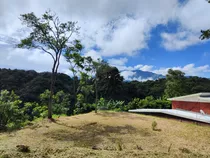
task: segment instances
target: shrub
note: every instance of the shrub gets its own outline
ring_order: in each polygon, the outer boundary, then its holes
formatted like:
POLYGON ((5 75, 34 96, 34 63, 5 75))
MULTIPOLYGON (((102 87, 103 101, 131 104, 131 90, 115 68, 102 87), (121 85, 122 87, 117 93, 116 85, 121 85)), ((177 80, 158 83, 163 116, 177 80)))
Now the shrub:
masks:
POLYGON ((135 98, 130 102, 128 104, 128 109, 138 109, 140 106, 140 99, 139 98, 135 98))
MULTIPOLYGON (((52 108, 53 114, 61 115, 62 114, 67 114, 67 112, 70 108, 71 103, 69 102, 71 102, 70 97, 70 95, 63 92, 64 91, 60 91, 58 92, 54 95, 53 96, 52 108)), ((44 93, 40 94, 41 107, 47 107, 49 100, 50 95, 50 91, 48 90, 47 89, 44 93)), ((45 111, 43 111, 42 115, 45 114, 45 111)))
POLYGON ((103 98, 99 98, 101 99, 99 100, 97 105, 100 110, 111 110, 120 111, 124 111, 125 109, 124 101, 111 100, 107 101, 103 98))
POLYGON ((158 122, 154 121, 152 123, 152 130, 154 130, 154 132, 157 128, 157 123, 158 122))
POLYGON ((123 146, 121 142, 117 142, 117 147, 119 151, 122 151, 123 150, 123 146))
POLYGON ((100 98, 97 104, 97 108, 101 110, 108 110, 107 103, 105 99, 104 98, 100 98))
POLYGON ((74 113, 75 114, 80 114, 89 112, 95 110, 96 106, 97 105, 93 104, 85 103, 85 99, 83 94, 78 94, 77 97, 77 102, 75 106, 74 113))
POLYGON ((22 108, 20 108, 20 103, 21 105, 22 101, 18 99, 20 98, 13 92, 14 91, 10 92, 6 90, 2 90, 0 94, 0 130, 5 130, 8 128, 17 128, 21 127, 26 119, 24 112, 22 108))
POLYGON ((27 115, 28 120, 31 121, 37 118, 42 117, 43 117, 43 118, 47 116, 47 106, 42 106, 37 103, 33 102, 34 103, 28 102, 24 104, 24 109, 23 107, 25 115, 27 115))
POLYGON ((149 96, 144 99, 135 98, 130 102, 128 103, 127 108, 130 109, 140 109, 144 108, 157 109, 170 109, 171 107, 171 101, 158 99, 157 100, 152 97, 153 96, 149 96))

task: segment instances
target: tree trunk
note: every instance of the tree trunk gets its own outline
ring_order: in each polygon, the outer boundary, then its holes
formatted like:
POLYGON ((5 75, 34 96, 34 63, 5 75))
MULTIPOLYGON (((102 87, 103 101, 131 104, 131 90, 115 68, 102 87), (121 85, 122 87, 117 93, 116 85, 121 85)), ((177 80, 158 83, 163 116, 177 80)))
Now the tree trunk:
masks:
POLYGON ((95 103, 96 105, 95 109, 95 113, 97 113, 98 107, 97 108, 98 100, 98 91, 97 82, 97 78, 96 76, 95 83, 95 88, 96 94, 95 103))
POLYGON ((75 80, 76 78, 74 74, 73 85, 73 89, 74 93, 73 91, 74 95, 73 93, 74 97, 74 104, 76 104, 76 81, 75 80))
POLYGON ((52 101, 54 93, 55 78, 55 73, 53 69, 51 76, 51 80, 50 91, 50 95, 48 107, 48 119, 52 119, 52 101))

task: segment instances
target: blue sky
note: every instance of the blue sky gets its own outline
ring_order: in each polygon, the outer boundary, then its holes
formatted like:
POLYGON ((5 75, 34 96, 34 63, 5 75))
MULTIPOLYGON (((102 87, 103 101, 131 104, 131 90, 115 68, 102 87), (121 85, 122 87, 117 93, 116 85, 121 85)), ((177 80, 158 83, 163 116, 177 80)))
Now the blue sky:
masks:
MULTIPOLYGON (((94 58, 101 58, 106 60, 112 65, 117 67, 121 70, 126 70, 123 74, 124 78, 128 79, 134 75, 133 70, 137 70, 150 71, 156 73, 165 75, 169 68, 177 69, 184 72, 188 75, 206 77, 210 78, 210 41, 201 41, 199 38, 201 29, 210 29, 210 23, 209 17, 210 13, 210 5, 204 0, 114 0, 116 1, 108 0, 63 0, 62 3, 54 0, 50 1, 48 0, 44 1, 20 0, 21 1, 10 0, 6 1, 0 0, 0 68, 4 68, 33 69, 40 72, 45 71, 50 71, 52 64, 52 60, 50 56, 38 50, 26 50, 14 48, 14 45, 19 42, 21 38, 26 37, 30 30, 23 27, 18 19, 19 15, 24 13, 33 12, 38 16, 49 8, 57 13, 62 21, 78 21, 78 25, 81 27, 79 36, 73 35, 71 39, 75 38, 80 39, 85 48, 83 51, 83 56, 91 56, 94 58)), ((71 75, 71 73, 68 69, 68 64, 62 56, 59 71, 71 75)))

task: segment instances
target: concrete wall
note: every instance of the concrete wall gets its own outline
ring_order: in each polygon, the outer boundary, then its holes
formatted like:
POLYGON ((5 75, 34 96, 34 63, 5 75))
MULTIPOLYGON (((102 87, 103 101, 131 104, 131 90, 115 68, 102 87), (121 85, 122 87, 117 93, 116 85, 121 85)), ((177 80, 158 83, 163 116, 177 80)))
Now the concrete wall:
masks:
POLYGON ((200 112, 200 110, 203 110, 205 113, 210 114, 210 103, 194 102, 177 101, 172 101, 172 109, 180 109, 196 112, 200 112))

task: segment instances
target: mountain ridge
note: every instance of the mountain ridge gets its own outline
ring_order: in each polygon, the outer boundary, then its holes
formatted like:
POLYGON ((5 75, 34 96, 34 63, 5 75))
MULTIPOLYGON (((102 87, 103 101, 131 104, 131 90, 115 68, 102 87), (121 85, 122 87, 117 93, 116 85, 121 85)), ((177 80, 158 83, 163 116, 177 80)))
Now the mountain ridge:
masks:
MULTIPOLYGON (((165 76, 163 75, 154 73, 149 71, 135 70, 132 70, 128 72, 131 72, 125 80, 130 81, 134 80, 143 81, 151 80, 155 80, 163 78, 165 78, 165 76)), ((122 70, 121 73, 125 72, 124 73, 128 70, 122 70)))

